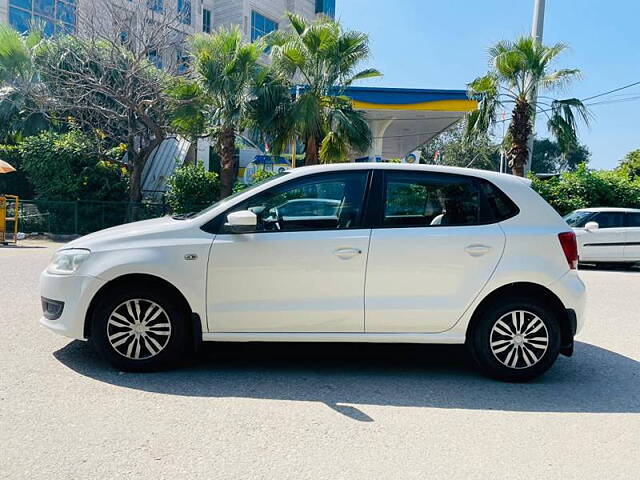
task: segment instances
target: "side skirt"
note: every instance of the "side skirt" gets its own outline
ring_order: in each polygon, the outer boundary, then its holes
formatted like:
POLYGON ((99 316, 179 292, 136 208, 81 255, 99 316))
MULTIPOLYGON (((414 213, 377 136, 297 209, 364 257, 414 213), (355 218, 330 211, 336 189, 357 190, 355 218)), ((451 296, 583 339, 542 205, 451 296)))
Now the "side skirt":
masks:
POLYGON ((202 341, 229 342, 326 342, 401 343, 442 344, 465 344, 465 335, 448 332, 430 334, 410 333, 287 333, 267 332, 263 333, 230 332, 202 333, 202 341))

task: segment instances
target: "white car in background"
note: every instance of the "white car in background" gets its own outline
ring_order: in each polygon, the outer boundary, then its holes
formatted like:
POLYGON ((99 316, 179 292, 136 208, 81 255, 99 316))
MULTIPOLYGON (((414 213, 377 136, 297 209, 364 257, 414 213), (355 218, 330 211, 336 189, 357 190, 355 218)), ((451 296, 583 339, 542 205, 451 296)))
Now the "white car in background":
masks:
POLYGON ((640 261, 640 209, 618 208, 610 208, 590 208, 576 210, 565 216, 565 220, 575 231, 577 239, 580 263, 609 264, 620 264, 633 265, 640 261))
POLYGON ((339 164, 298 168, 255 185, 196 214, 167 217, 119 226, 83 237, 60 248, 41 277, 42 324, 61 335, 91 341, 104 358, 121 370, 148 371, 175 365, 194 344, 202 341, 359 342, 466 344, 480 367, 492 377, 517 381, 529 380, 549 369, 559 354, 572 355, 574 337, 583 323, 585 288, 576 270, 578 257, 575 235, 562 218, 521 178, 492 172, 449 167, 393 164, 339 164))

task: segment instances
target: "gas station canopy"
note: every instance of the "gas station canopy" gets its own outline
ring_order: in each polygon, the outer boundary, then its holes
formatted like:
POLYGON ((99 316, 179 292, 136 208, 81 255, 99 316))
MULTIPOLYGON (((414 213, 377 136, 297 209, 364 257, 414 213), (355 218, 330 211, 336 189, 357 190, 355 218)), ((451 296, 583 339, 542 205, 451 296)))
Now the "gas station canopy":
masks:
POLYGON ((469 99, 464 90, 442 90, 364 87, 348 87, 344 94, 352 99, 354 107, 366 112, 373 138, 372 146, 368 154, 368 161, 378 161, 391 158, 402 158, 456 123, 468 112, 476 108, 476 101, 469 99))

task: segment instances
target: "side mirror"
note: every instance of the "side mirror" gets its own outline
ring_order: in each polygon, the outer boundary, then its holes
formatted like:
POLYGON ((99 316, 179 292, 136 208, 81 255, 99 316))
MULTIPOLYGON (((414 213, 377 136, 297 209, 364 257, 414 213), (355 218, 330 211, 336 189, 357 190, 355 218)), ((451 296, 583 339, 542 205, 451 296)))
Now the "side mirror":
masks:
POLYGON ((230 213, 227 217, 227 222, 225 226, 234 233, 248 233, 255 232, 257 225, 257 218, 256 214, 248 210, 243 210, 230 213))
POLYGON ((587 222, 585 225, 585 229, 589 231, 597 230, 599 229, 599 225, 597 222, 591 221, 592 222, 587 222))

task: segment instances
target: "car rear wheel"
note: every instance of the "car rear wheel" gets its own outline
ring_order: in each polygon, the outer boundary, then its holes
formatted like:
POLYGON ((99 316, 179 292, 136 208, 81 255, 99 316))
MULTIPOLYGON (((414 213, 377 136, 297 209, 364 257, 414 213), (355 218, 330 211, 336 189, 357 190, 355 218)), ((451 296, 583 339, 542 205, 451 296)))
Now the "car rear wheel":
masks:
POLYGON ((504 301, 495 304, 484 310, 472 328, 467 343, 476 362, 487 375, 504 381, 528 381, 542 374, 552 366, 560 352, 561 334, 557 319, 552 310, 544 304, 523 298, 504 301))
POLYGON ((139 372, 161 370, 175 365, 184 351, 187 339, 186 314, 170 291, 156 290, 152 291, 138 288, 124 288, 110 293, 100 304, 93 315, 91 340, 99 352, 107 361, 120 370, 139 372))

